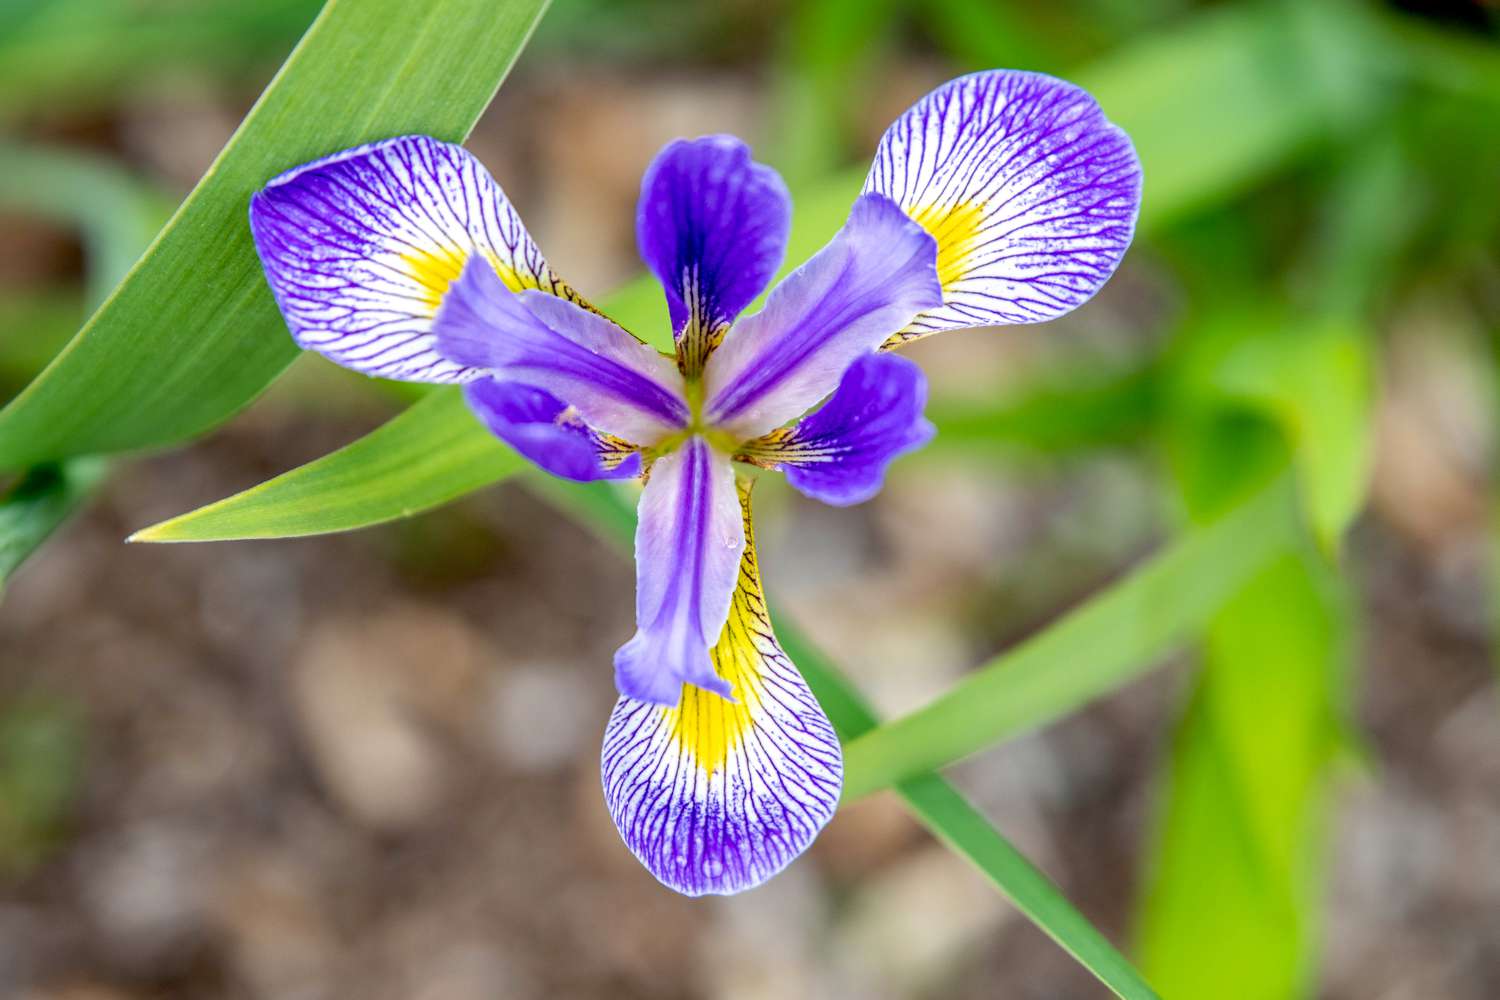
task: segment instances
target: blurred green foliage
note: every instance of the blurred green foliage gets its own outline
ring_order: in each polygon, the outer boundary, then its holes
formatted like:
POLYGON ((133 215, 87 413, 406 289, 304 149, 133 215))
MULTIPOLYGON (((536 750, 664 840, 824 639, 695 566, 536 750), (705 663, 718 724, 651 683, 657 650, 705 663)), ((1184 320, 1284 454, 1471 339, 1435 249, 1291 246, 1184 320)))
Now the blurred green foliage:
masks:
POLYGON ((0 876, 22 872, 40 860, 59 839, 65 827, 67 811, 79 785, 85 730, 77 709, 51 698, 31 697, 0 706, 0 876))

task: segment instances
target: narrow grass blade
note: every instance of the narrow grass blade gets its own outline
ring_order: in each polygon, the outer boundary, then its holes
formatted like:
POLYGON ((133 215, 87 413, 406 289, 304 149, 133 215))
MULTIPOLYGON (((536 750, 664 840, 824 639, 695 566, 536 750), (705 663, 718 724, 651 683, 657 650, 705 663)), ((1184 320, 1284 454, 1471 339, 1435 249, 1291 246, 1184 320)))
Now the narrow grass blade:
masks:
POLYGON ((175 542, 299 536, 348 530, 386 519, 383 514, 395 505, 407 516, 434 507, 515 472, 525 463, 464 412, 461 419, 429 421, 429 411, 465 410, 463 398, 455 393, 433 393, 397 418, 341 450, 236 495, 136 533, 130 541, 175 542), (434 438, 427 430, 435 425, 450 429, 446 436, 434 438))
POLYGON ((1202 630, 1223 602, 1272 559, 1287 550, 1300 536, 1290 477, 1282 477, 1209 526, 1193 532, 1054 625, 978 669, 933 702, 851 742, 846 748, 845 799, 852 800, 910 777, 946 766, 997 742, 1049 723, 1154 667, 1161 657, 1202 630))
POLYGON ((1028 918, 1120 998, 1141 999, 1158 997, 1141 973, 1072 905, 1053 882, 1006 839, 962 793, 939 775, 927 774, 899 782, 894 788, 915 817, 940 841, 974 865, 994 885, 1028 918))
POLYGON ((189 198, 130 274, 59 357, 0 414, 0 469, 76 455, 141 448, 180 441, 226 418, 254 398, 296 354, 263 280, 245 219, 251 193, 283 169, 360 142, 414 131, 460 140, 489 101, 545 7, 545 0, 429 0, 331 0, 189 198))
MULTIPOLYGON (((1068 900, 1053 882, 1018 851, 959 791, 939 775, 919 773, 895 785, 895 790, 918 820, 951 849, 966 859, 1025 915, 1119 997, 1129 1000, 1159 1000, 1156 993, 1110 942, 1068 900)), ((773 607, 774 626, 785 650, 800 669, 845 743, 878 726, 878 718, 856 689, 822 653, 773 607)), ((569 484, 537 473, 528 478, 529 487, 612 543, 626 549, 633 542, 635 511, 623 498, 620 488, 607 483, 569 484)))

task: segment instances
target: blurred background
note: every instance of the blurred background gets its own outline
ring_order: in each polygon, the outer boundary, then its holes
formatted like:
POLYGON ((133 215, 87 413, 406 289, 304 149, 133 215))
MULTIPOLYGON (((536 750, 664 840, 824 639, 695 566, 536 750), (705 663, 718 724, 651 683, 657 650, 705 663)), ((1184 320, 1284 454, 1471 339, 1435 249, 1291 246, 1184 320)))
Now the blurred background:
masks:
MULTIPOLYGON (((1089 86, 1148 154, 1142 232, 1116 279, 1077 315, 1042 327, 951 333, 911 348, 931 378, 935 445, 899 462, 879 499, 851 511, 821 508, 768 481, 758 490, 758 531, 769 592, 887 714, 908 711, 1111 582, 1185 526, 1208 521, 1291 464, 1317 543, 1272 563, 1217 615, 1201 645, 1067 721, 986 752, 952 770, 956 781, 1172 999, 1487 1000, 1500 995, 1500 752, 1491 589, 1500 318, 1500 12, 1482 0, 1322 3, 933 0, 557 0, 468 144, 506 188, 556 269, 593 296, 637 274, 632 214, 642 168, 669 138, 722 131, 740 134, 800 192, 861 170, 885 125, 925 91, 962 71, 1001 66, 1052 71, 1089 86)), ((761 890, 729 900, 688 901, 658 887, 620 845, 598 794, 597 746, 613 695, 608 662, 632 624, 632 565, 523 482, 501 485, 427 516, 351 535, 299 541, 125 548, 127 534, 321 456, 380 424, 401 404, 381 386, 306 357, 249 410, 192 448, 117 463, 92 500, 7 584, 0 607, 0 996, 42 1000, 181 998, 798 997, 1094 998, 1102 988, 884 794, 843 809, 807 857, 761 890)), ((15 393, 65 343, 206 168, 318 9, 315 0, 9 0, 0 7, 0 401, 15 393)))

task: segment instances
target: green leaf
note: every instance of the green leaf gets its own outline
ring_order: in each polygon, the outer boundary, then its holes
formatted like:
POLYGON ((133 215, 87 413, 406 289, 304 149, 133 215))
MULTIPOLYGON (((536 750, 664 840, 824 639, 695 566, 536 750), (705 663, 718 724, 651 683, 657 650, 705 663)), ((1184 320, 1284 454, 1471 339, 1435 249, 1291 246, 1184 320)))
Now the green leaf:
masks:
POLYGON ((299 536, 347 530, 385 519, 384 514, 395 505, 408 515, 435 507, 516 471, 525 463, 467 414, 462 397, 455 393, 433 393, 397 418, 344 449, 231 497, 136 533, 130 541, 174 542, 299 536), (430 421, 429 413, 461 410, 461 419, 430 421), (450 428, 447 437, 435 440, 427 431, 432 425, 450 428))
POLYGON ((1348 623, 1335 587, 1310 553, 1283 554, 1235 595, 1210 625, 1201 675, 1173 743, 1167 785, 1170 795, 1162 818, 1139 926, 1142 965, 1167 995, 1235 1000, 1294 1000, 1309 994, 1316 946, 1329 766, 1337 746, 1336 715, 1348 623))
POLYGON ((1218 376, 1221 390, 1258 404, 1279 423, 1290 442, 1309 523, 1320 546, 1331 555, 1337 553, 1343 534, 1363 506, 1373 463, 1373 361, 1364 329, 1334 319, 1307 327, 1288 326, 1242 343, 1226 357, 1218 376))
MULTIPOLYGON (((1077 911, 1055 884, 1018 851, 956 788, 937 774, 915 774, 895 785, 895 790, 916 818, 951 849, 965 858, 1024 914, 1118 996, 1130 1000, 1157 1000, 1157 994, 1099 930, 1077 911)), ((878 717, 841 672, 773 606, 772 613, 776 632, 790 658, 796 663, 845 743, 878 727, 878 717)), ((616 486, 607 483, 571 484, 537 473, 530 473, 527 484, 559 508, 596 531, 605 540, 626 548, 634 537, 635 513, 616 486)))
POLYGON ((228 417, 255 397, 297 354, 260 273, 245 217, 249 196, 277 172, 360 142, 414 131, 460 140, 489 101, 545 7, 545 0, 428 0, 331 0, 188 199, 128 277, 56 360, 0 414, 0 469, 74 455, 158 446, 186 439, 228 417))
POLYGON ((1107 693, 1157 665, 1165 654, 1197 634, 1229 596, 1300 537, 1289 477, 1282 476, 1214 523, 1187 535, 1115 585, 1042 632, 976 670, 931 703, 851 742, 846 748, 845 800, 852 800, 915 775, 946 766, 995 743, 1047 724, 1107 693))
POLYGON ((898 782, 894 789, 914 815, 940 841, 965 858, 1001 891, 1022 913, 1119 997, 1140 1000, 1159 997, 1140 972, 1072 905, 1054 883, 1005 838, 961 792, 939 775, 928 774, 898 782))
MULTIPOLYGON (((1329 84, 1320 70, 1345 43, 1338 37, 1298 32, 1279 7, 1256 6, 1199 16, 1181 29, 1120 53, 1081 74, 1080 80, 1099 97, 1107 111, 1131 132, 1145 164, 1147 179, 1142 229, 1161 226, 1208 199, 1230 192, 1285 160, 1323 130, 1325 119, 1346 108, 1343 88, 1329 84)), ((794 267, 822 245, 841 224, 864 176, 864 167, 796 194, 797 209, 786 264, 794 267)), ((606 312, 660 348, 668 342, 660 291, 646 278, 628 285, 605 303, 606 312)), ((402 435, 414 441, 426 434, 432 448, 459 432, 449 424, 473 419, 456 407, 427 409, 402 416, 402 435)), ((402 491, 386 485, 386 509, 365 506, 366 526, 402 516, 411 505, 402 491)), ((413 482, 406 485, 414 495, 443 492, 448 486, 413 482)), ((1364 97, 1371 109, 1381 93, 1373 86, 1364 97)), ((352 472, 340 481, 340 488, 357 488, 352 472)))
POLYGON ((60 522, 76 509, 103 476, 104 464, 101 460, 79 459, 65 464, 35 468, 0 497, 0 587, 60 522))

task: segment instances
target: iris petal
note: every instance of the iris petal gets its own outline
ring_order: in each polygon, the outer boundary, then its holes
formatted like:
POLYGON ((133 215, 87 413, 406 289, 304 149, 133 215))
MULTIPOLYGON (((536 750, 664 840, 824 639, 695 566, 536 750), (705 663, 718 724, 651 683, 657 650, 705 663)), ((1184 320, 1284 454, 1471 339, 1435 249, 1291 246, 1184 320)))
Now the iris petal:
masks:
POLYGON ((622 696, 608 722, 601 758, 606 804, 627 846, 656 878, 674 890, 689 895, 736 893, 760 884, 793 862, 810 844, 835 811, 841 790, 843 766, 839 742, 830 722, 774 635, 762 591, 750 522, 749 486, 739 485, 746 541, 729 615, 712 653, 714 669, 736 698, 731 702, 698 688, 683 688, 681 704, 670 708, 622 696))
POLYGON ((871 353, 860 358, 849 368, 835 393, 823 406, 793 426, 746 445, 744 452, 757 461, 771 463, 785 472, 790 484, 805 495, 832 505, 843 506, 864 502, 880 491, 888 464, 901 454, 924 446, 935 434, 933 426, 922 416, 927 396, 925 375, 917 364, 896 355, 871 353))
POLYGON ((734 471, 730 459, 696 436, 655 462, 640 501, 636 543, 638 632, 615 655, 617 687, 627 697, 668 706, 678 704, 687 683, 715 693, 715 697, 729 694, 729 687, 715 672, 708 655, 726 620, 745 538, 736 499, 734 471))
POLYGON ((751 161, 749 148, 735 137, 721 135, 673 142, 661 151, 644 175, 637 215, 637 239, 641 255, 665 288, 680 363, 684 372, 695 375, 734 319, 767 286, 784 257, 790 220, 791 200, 779 175, 770 167, 751 161))
POLYGON ((450 288, 433 326, 437 352, 452 362, 487 371, 495 377, 541 388, 575 409, 589 426, 638 444, 650 444, 682 425, 688 417, 681 377, 669 359, 636 340, 610 320, 567 301, 538 291, 510 292, 483 260, 473 259, 450 288))
POLYGON ((590 429, 564 402, 538 388, 486 378, 473 381, 464 387, 464 395, 472 411, 491 432, 544 470, 563 478, 578 481, 631 478, 641 473, 641 456, 629 442, 590 429))
POLYGON ((506 196, 481 164, 460 147, 423 136, 407 136, 347 150, 281 174, 251 199, 250 222, 254 241, 274 296, 297 343, 364 374, 411 381, 462 382, 476 376, 472 369, 433 352, 430 324, 449 286, 472 255, 486 259, 502 281, 512 290, 537 289, 578 302, 583 302, 547 265, 506 196))
POLYGON ((849 365, 906 326, 917 314, 942 304, 937 277, 935 240, 882 195, 865 195, 858 199, 844 227, 825 248, 773 289, 763 310, 740 321, 710 358, 704 374, 706 420, 745 439, 757 437, 798 416, 834 390, 849 365))
POLYGON ((923 314, 889 346, 942 330, 973 326, 1040 322, 1060 316, 1088 300, 1109 278, 1131 242, 1140 201, 1142 170, 1128 135, 1108 121, 1094 99, 1079 87, 1043 74, 993 70, 962 77, 934 90, 894 122, 881 141, 864 190, 888 195, 935 236, 939 244, 938 267, 944 290, 944 305, 923 314))

